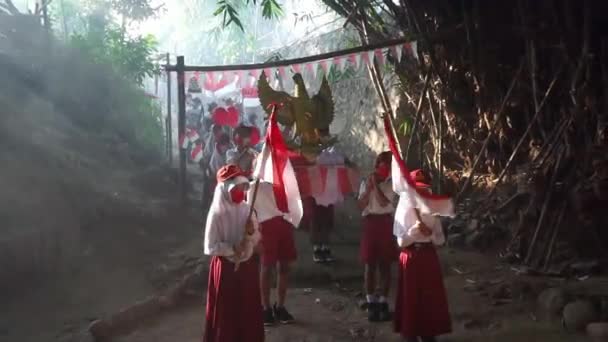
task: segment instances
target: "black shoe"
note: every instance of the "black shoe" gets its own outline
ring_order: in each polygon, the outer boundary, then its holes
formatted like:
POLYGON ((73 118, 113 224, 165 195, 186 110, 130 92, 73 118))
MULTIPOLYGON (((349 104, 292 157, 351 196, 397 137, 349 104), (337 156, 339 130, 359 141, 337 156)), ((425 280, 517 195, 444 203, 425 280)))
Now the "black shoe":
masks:
POLYGON ((295 321, 294 317, 284 308, 286 307, 280 307, 275 304, 273 311, 274 311, 274 315, 279 322, 283 324, 287 324, 291 323, 295 321))
POLYGON ((379 321, 384 322, 390 321, 391 320, 391 316, 388 303, 384 302, 385 303, 381 303, 377 304, 379 308, 378 311, 378 315, 379 321))
POLYGON ((315 250, 313 250, 313 261, 317 263, 321 263, 325 261, 323 251, 322 251, 319 249, 315 250))
POLYGON ((368 303, 367 307, 368 317, 368 321, 371 322, 379 322, 380 320, 380 312, 379 303, 368 303))
POLYGON ((268 308, 263 310, 263 317, 264 325, 266 326, 270 326, 275 324, 276 322, 274 313, 272 308, 268 308))
POLYGON ((326 262, 334 262, 335 260, 330 249, 329 248, 325 248, 327 249, 322 250, 323 261, 326 262))

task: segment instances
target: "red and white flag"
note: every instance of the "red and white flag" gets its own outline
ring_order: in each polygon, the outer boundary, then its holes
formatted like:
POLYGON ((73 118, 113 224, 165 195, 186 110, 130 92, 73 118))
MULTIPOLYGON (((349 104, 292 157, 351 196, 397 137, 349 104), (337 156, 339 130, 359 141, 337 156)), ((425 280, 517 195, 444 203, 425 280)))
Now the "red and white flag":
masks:
POLYGON ((179 137, 179 142, 180 148, 185 149, 187 149, 190 143, 190 141, 186 134, 183 135, 179 137))
POLYGON ((395 217, 395 229, 406 216, 411 207, 417 208, 423 214, 435 216, 442 216, 455 217, 454 206, 451 197, 443 195, 432 194, 417 188, 416 183, 411 177, 408 169, 400 155, 391 125, 390 119, 388 116, 384 118, 385 131, 388 138, 389 147, 393 155, 391 169, 391 176, 393 185, 393 189, 400 197, 399 204, 396 210, 395 217))
POLYGON ((252 175, 260 180, 273 184, 273 190, 277 208, 284 213, 284 218, 297 228, 302 218, 303 212, 301 199, 295 172, 289 159, 289 152, 283 138, 275 118, 276 108, 275 104, 269 119, 269 124, 265 141, 259 160, 252 175))
POLYGON ((191 159, 195 162, 199 162, 203 157, 203 144, 200 143, 195 145, 191 152, 191 159))

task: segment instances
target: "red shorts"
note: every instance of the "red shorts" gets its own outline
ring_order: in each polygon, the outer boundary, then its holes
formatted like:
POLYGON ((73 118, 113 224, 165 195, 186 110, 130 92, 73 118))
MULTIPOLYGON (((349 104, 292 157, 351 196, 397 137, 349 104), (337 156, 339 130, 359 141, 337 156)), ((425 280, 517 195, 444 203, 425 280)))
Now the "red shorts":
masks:
POLYGON ((294 229, 292 225, 281 217, 278 216, 260 223, 260 230, 262 237, 262 253, 261 257, 263 266, 273 266, 278 262, 291 262, 296 260, 297 256, 294 237, 294 229))
POLYGON ((361 261, 365 264, 388 263, 397 262, 399 254, 396 239, 393 233, 393 216, 390 214, 375 215, 371 214, 363 217, 363 231, 360 248, 360 255, 361 261))

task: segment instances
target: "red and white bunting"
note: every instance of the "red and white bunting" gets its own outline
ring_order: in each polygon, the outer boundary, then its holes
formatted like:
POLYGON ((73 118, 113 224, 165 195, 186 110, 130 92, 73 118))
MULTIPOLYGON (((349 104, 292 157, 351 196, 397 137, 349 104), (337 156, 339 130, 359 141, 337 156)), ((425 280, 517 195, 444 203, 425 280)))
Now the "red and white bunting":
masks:
POLYGON ((418 53, 417 42, 418 41, 413 41, 409 43, 410 47, 410 50, 412 54, 412 55, 417 61, 419 58, 418 53))
POLYGON ((339 56, 334 59, 334 64, 339 68, 337 69, 341 72, 344 72, 348 60, 346 56, 339 56))
POLYGON ((281 66, 279 67, 278 68, 278 72, 280 77, 283 79, 286 77, 286 72, 285 67, 281 66))
POLYGON ((203 157, 203 145, 200 143, 195 145, 191 152, 191 158, 193 161, 198 163, 203 157))
POLYGON ((318 62, 314 61, 316 62, 313 62, 307 63, 305 67, 307 72, 309 72, 316 80, 318 66, 318 62))
POLYGON ((211 71, 206 73, 205 72, 206 83, 213 84, 215 83, 215 72, 211 71))
POLYGON ((238 78, 238 85, 242 88, 246 86, 245 80, 247 73, 243 70, 239 70, 235 72, 238 78))
POLYGON ((348 56, 348 60, 351 64, 355 70, 358 70, 360 68, 361 64, 361 54, 352 54, 348 56))
MULTIPOLYGON (((330 72, 332 67, 344 72, 348 65, 352 66, 355 70, 359 70, 362 65, 372 66, 375 60, 380 66, 386 63, 386 57, 389 53, 396 61, 401 62, 405 53, 417 60, 419 58, 416 41, 406 42, 382 48, 339 56, 328 59, 308 62, 303 64, 298 64, 260 69, 228 71, 190 72, 185 73, 186 80, 195 79, 201 83, 201 77, 205 77, 205 84, 214 84, 218 82, 227 83, 231 83, 237 80, 238 86, 242 88, 256 83, 259 78, 263 69, 270 84, 279 78, 284 79, 287 75, 287 69, 294 73, 307 73, 316 79, 320 67, 325 76, 330 72)), ((163 73, 162 77, 166 77, 163 73)))
POLYGON ((379 66, 381 66, 384 64, 385 60, 385 53, 384 49, 377 49, 375 50, 374 51, 374 55, 379 66))
POLYGON ((319 62, 319 64, 321 67, 323 71, 326 76, 328 75, 330 66, 328 60, 323 60, 319 62))

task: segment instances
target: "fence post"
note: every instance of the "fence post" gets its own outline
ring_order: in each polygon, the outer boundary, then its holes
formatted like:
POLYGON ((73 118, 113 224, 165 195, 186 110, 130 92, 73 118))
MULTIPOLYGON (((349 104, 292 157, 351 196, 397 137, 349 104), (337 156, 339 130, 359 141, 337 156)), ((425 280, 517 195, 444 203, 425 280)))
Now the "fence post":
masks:
MULTIPOLYGON (((185 139, 185 113, 186 109, 185 107, 186 103, 185 84, 185 70, 184 56, 178 56, 177 59, 176 70, 177 68, 178 90, 178 134, 179 140, 185 139)), ((186 169, 187 165, 186 156, 186 150, 180 143, 179 150, 179 164, 178 179, 179 193, 181 204, 185 206, 187 198, 186 193, 187 192, 186 185, 186 169)))
MULTIPOLYGON (((167 104, 167 116, 165 121, 166 133, 166 147, 169 161, 169 165, 173 166, 173 154, 172 141, 173 143, 172 134, 172 98, 171 94, 172 86, 171 77, 171 73, 167 68, 167 94, 166 98, 167 104)), ((166 55, 166 65, 168 69, 170 65, 170 55, 168 52, 166 55)))

